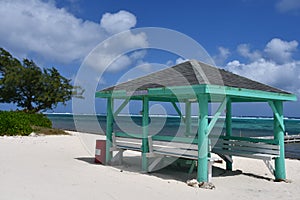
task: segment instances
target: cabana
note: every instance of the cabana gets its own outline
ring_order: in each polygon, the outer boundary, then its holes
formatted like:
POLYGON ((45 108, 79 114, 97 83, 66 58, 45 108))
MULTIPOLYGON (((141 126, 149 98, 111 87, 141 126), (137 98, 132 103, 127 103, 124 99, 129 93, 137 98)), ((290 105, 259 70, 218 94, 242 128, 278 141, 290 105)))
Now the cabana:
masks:
MULTIPOLYGON (((197 180, 200 182, 209 182, 209 174, 210 152, 216 153, 226 161, 226 166, 227 170, 232 170, 232 156, 240 156, 259 159, 266 161, 275 161, 274 175, 276 180, 286 180, 284 146, 284 133, 285 131, 283 113, 283 101, 296 101, 296 96, 290 93, 249 79, 195 60, 190 60, 172 67, 123 83, 96 92, 95 97, 107 99, 106 156, 106 162, 110 163, 112 156, 112 151, 117 149, 129 149, 141 151, 142 157, 142 170, 148 172, 149 168, 148 160, 150 156, 161 154, 160 155, 180 157, 192 159, 197 161, 197 180), (247 137, 240 137, 232 136, 232 103, 237 103, 240 102, 264 102, 268 103, 274 114, 274 139, 262 139, 247 137), (149 101, 169 102, 173 105, 179 116, 184 120, 186 127, 186 137, 181 138, 162 136, 149 136, 148 124, 149 124, 149 101), (130 137, 125 133, 114 133, 113 126, 114 119, 127 104, 132 100, 138 100, 142 102, 142 124, 141 135, 135 137, 131 136, 131 145, 127 145, 123 142, 117 143, 115 138, 130 137), (226 111, 225 126, 226 134, 219 137, 218 142, 210 149, 210 135, 221 113, 226 111), (199 111, 198 130, 196 136, 190 138, 191 124, 191 106, 192 102, 198 104, 199 111), (210 120, 208 114, 209 103, 218 103, 218 107, 210 120), (114 99, 124 99, 124 101, 116 111, 114 111, 114 99), (185 115, 182 114, 177 104, 179 102, 185 104, 185 115), (162 145, 165 146, 170 146, 170 148, 157 148, 163 142, 169 142, 162 145), (134 143, 134 139, 139 140, 141 143, 134 143)), ((158 158, 152 165, 159 162, 158 158)))

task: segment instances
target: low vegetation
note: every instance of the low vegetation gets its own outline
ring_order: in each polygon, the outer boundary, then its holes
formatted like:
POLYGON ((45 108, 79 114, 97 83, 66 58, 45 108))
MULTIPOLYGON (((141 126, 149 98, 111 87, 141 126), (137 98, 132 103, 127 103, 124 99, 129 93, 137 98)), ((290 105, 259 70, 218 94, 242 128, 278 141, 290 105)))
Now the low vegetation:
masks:
POLYGON ((52 129, 52 124, 51 122, 45 115, 37 113, 27 113, 19 111, 0 111, 0 136, 9 135, 9 136, 18 135, 26 136, 34 132, 37 134, 51 135, 60 134, 66 134, 64 131, 56 129, 52 129))

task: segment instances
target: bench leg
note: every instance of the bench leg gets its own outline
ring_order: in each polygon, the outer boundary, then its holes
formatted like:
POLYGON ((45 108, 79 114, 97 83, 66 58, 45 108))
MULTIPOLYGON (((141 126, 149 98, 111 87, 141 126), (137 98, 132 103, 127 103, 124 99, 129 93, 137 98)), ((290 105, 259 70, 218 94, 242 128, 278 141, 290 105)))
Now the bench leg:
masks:
POLYGON ((157 165, 162 161, 163 157, 164 156, 162 156, 157 158, 149 165, 148 170, 148 172, 152 172, 157 165))
POLYGON ((123 154, 124 150, 119 150, 115 156, 114 155, 110 162, 112 164, 118 165, 122 165, 123 161, 123 154))
POLYGON ((193 160, 192 164, 189 170, 188 174, 192 174, 192 172, 193 172, 197 161, 195 160, 193 160))
POLYGON ((211 182, 212 176, 212 168, 214 161, 208 161, 208 182, 211 182))
POLYGON ((275 174, 275 170, 270 161, 271 160, 263 160, 263 161, 269 170, 273 175, 275 174))
POLYGON ((233 161, 231 156, 228 156, 227 160, 226 161, 226 170, 232 171, 232 167, 233 161))

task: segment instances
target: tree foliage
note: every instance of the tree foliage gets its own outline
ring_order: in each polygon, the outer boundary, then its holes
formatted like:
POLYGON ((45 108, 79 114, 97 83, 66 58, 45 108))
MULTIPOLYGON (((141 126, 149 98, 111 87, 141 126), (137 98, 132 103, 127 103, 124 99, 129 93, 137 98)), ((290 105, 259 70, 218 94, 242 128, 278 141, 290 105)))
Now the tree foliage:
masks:
POLYGON ((18 106, 29 112, 36 112, 55 108, 60 103, 65 104, 69 100, 70 100, 76 88, 71 85, 70 80, 64 77, 54 68, 46 69, 42 69, 35 64, 32 60, 25 59, 21 62, 15 58, 8 52, 1 48, 0 49, 0 102, 5 103, 14 103, 18 106))
POLYGON ((33 113, 16 112, 12 111, 0 111, 0 136, 7 135, 28 135, 37 129, 43 129, 47 128, 50 129, 52 125, 51 121, 44 115, 43 114, 33 113))

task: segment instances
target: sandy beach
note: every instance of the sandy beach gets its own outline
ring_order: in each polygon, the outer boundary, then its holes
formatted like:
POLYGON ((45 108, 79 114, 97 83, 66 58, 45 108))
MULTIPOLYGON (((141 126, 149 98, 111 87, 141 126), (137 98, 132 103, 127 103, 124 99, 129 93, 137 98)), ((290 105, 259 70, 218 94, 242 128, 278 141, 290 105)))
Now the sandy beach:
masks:
POLYGON ((122 199, 198 199, 202 198, 243 199, 299 199, 300 191, 300 161, 286 159, 287 177, 292 183, 273 182, 273 177, 265 166, 262 161, 250 159, 234 158, 234 172, 224 172, 224 164, 214 164, 212 181, 217 189, 211 190, 188 187, 185 182, 188 179, 195 178, 196 172, 189 176, 185 170, 179 172, 172 168, 167 168, 151 174, 141 174, 139 166, 140 159, 139 154, 127 151, 123 166, 105 166, 93 163, 93 151, 95 138, 102 136, 91 135, 72 132, 71 136, 48 136, 26 137, 0 137, 0 200, 35 199, 70 199, 74 200, 93 199, 117 200, 122 199))

